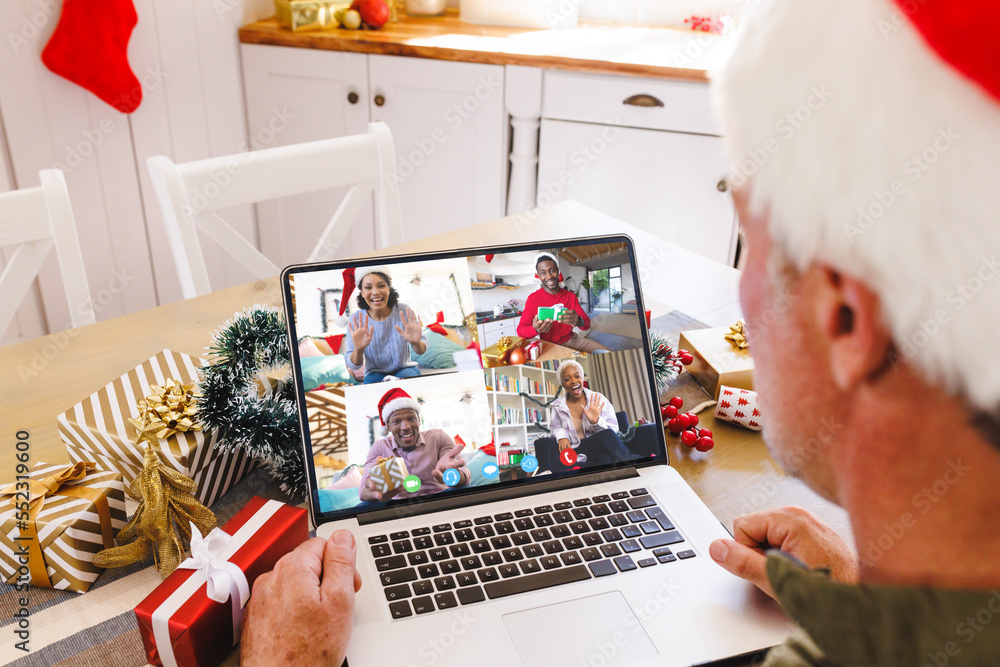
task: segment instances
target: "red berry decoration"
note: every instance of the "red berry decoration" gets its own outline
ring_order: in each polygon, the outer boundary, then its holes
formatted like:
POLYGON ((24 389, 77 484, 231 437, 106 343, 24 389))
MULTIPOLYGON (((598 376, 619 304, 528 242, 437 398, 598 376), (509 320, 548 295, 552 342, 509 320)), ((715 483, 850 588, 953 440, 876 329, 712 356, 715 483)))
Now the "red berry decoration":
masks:
POLYGON ((702 428, 698 430, 699 437, 713 438, 713 434, 711 430, 707 428, 702 428))
POLYGON ((690 420, 690 426, 693 427, 698 425, 699 421, 699 417, 694 413, 686 413, 690 420))
POLYGON ((688 429, 683 432, 680 437, 682 444, 683 444, 689 447, 694 447, 699 438, 697 434, 692 430, 688 429))
POLYGON ((679 414, 678 410, 675 406, 667 404, 661 408, 661 415, 666 418, 671 419, 676 418, 679 414))
POLYGON ((381 28, 388 22, 391 17, 391 11, 385 0, 356 0, 352 3, 351 8, 357 10, 366 24, 373 28, 381 28))
POLYGON ((691 364, 695 358, 691 354, 683 350, 679 352, 679 357, 682 364, 686 366, 691 364))
POLYGON ((685 430, 692 426, 690 414, 686 413, 678 416, 677 419, 678 422, 681 426, 681 430, 685 430))
POLYGON ((676 396, 670 399, 669 404, 674 407, 678 409, 682 408, 684 403, 683 398, 676 396))
POLYGON ((668 421, 667 427, 670 432, 674 434, 679 434, 686 428, 682 426, 678 418, 673 418, 668 421))
POLYGON ((701 437, 696 440, 695 446, 696 450, 701 452, 705 452, 710 450, 714 447, 714 443, 713 439, 706 437, 701 437))

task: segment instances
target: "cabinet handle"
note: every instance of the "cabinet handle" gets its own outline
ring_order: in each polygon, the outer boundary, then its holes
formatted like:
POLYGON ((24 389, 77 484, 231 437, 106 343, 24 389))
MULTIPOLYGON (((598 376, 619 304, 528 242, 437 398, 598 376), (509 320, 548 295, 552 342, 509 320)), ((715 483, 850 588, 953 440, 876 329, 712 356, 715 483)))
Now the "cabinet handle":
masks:
POLYGON ((722 192, 726 192, 728 189, 728 184, 727 179, 723 178, 718 181, 717 186, 718 191, 722 192))
POLYGON ((664 107, 664 103, 654 96, 646 94, 637 94, 624 99, 623 104, 628 105, 642 107, 664 107))
POLYGON ((355 104, 359 101, 359 97, 357 93, 352 91, 348 94, 347 98, 349 103, 353 105, 354 104, 355 104))
POLYGON ((385 98, 383 95, 379 94, 374 97, 374 102, 376 106, 381 107, 385 104, 385 98))

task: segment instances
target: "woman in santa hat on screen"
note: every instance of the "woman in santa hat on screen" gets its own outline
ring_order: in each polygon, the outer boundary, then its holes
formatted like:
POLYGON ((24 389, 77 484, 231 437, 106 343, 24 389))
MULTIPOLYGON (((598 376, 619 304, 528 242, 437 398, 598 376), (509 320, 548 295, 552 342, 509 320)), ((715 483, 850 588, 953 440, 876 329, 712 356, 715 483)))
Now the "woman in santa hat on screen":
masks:
POLYGON ((358 308, 347 324, 347 344, 345 359, 347 368, 353 372, 364 369, 364 384, 391 379, 413 378, 421 374, 410 354, 423 354, 427 348, 427 341, 420 318, 406 305, 399 302, 399 295, 392 285, 390 270, 386 267, 365 267, 344 270, 344 289, 340 311, 342 316, 356 284, 358 289, 357 304, 358 308))

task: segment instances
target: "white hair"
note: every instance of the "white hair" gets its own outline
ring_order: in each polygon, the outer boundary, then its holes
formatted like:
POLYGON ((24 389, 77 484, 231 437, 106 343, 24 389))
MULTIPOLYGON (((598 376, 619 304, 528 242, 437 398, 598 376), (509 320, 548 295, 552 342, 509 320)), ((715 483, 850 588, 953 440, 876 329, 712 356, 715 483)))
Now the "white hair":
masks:
POLYGON ((1000 406, 1000 267, 994 252, 1000 248, 1000 103, 929 50, 922 37, 890 0, 760 0, 746 17, 729 63, 714 79, 715 102, 725 130, 734 186, 748 180, 750 213, 767 216, 772 239, 801 271, 814 262, 826 263, 865 282, 879 296, 885 319, 904 358, 930 380, 968 399, 975 407, 992 412, 1000 406))
POLYGON ((558 376, 561 384, 565 369, 575 367, 578 371, 582 379, 586 377, 585 372, 581 364, 574 360, 565 360, 560 362, 560 368, 559 366, 558 376))

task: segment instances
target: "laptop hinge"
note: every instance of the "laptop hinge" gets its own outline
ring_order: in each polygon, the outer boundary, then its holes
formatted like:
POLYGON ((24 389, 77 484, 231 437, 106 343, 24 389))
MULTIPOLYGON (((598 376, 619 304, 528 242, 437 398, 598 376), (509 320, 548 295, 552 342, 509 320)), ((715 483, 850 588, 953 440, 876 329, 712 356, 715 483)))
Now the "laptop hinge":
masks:
POLYGON ((357 515, 358 524, 363 525, 471 506, 524 497, 573 488, 583 487, 638 477, 639 473, 633 466, 596 473, 574 475, 543 483, 499 489, 482 493, 449 497, 436 496, 434 502, 430 502, 376 510, 357 515))

